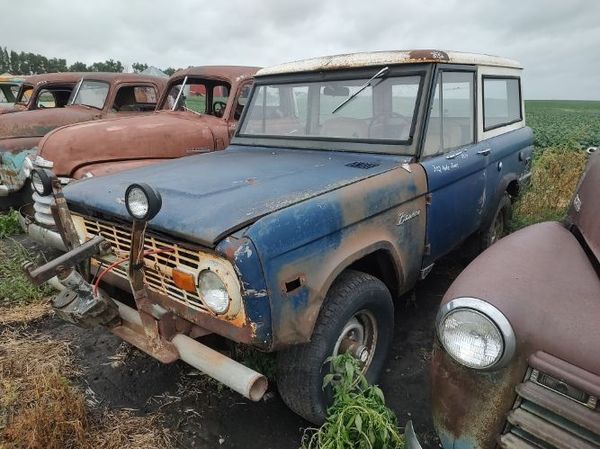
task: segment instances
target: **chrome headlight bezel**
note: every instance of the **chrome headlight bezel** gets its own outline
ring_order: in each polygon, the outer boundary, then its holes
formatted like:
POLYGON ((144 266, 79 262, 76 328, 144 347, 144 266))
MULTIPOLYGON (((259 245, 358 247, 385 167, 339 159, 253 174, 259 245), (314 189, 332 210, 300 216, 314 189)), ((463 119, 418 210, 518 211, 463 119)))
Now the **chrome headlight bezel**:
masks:
POLYGON ((503 313, 494 306, 487 302, 477 298, 469 297, 460 297, 452 300, 440 307, 436 317, 436 333, 439 343, 447 354, 456 362, 465 367, 479 371, 487 371, 496 370, 503 367, 511 360, 515 353, 516 349, 516 337, 509 321, 503 313), (495 325, 501 336, 503 341, 503 348, 502 355, 493 364, 483 367, 474 367, 470 366, 459 359, 447 349, 443 342, 441 331, 441 326, 448 315, 459 310, 469 310, 477 313, 488 319, 491 323, 495 325))

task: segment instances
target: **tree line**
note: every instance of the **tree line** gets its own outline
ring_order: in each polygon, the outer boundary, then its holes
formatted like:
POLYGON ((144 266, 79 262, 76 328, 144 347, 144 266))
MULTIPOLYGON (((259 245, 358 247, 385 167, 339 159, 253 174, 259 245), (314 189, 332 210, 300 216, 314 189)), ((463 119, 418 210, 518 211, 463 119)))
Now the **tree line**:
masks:
MULTIPOLYGON (((66 59, 60 58, 48 58, 42 55, 29 52, 17 52, 0 46, 0 74, 6 72, 16 75, 28 75, 45 73, 68 72, 123 72, 125 68, 121 61, 111 59, 101 62, 95 62, 89 65, 78 61, 68 65, 66 59)), ((148 68, 148 64, 136 62, 132 64, 132 71, 138 73, 148 68)), ((174 73, 176 69, 171 67, 161 70, 169 76, 174 73)))

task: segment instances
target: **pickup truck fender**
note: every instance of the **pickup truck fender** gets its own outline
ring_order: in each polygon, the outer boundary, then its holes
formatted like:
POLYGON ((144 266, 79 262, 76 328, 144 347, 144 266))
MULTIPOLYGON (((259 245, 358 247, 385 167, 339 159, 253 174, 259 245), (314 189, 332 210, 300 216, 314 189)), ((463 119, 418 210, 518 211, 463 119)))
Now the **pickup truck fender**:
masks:
POLYGON ((377 259, 364 257, 375 254, 385 258, 387 266, 393 265, 393 279, 382 279, 395 294, 404 293, 417 281, 425 246, 426 196, 427 187, 425 173, 420 165, 412 164, 407 169, 398 166, 388 171, 286 208, 260 219, 247 230, 246 234, 256 246, 263 268, 270 300, 273 334, 272 350, 286 345, 303 343, 309 341, 322 304, 331 285, 342 271, 359 263, 364 271, 375 274, 377 270, 377 259))

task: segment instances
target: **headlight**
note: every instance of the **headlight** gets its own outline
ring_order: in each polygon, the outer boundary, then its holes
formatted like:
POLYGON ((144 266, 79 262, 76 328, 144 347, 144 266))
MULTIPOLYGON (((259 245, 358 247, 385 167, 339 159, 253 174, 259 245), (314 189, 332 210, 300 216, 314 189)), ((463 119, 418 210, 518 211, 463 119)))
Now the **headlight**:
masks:
POLYGON ((210 270, 203 270, 198 277, 198 290, 206 305, 214 312, 218 314, 222 314, 226 312, 229 306, 229 295, 225 284, 217 274, 210 270))
POLYGON ((162 202, 160 194, 147 184, 132 184, 127 189, 125 195, 125 202, 127 210, 134 219, 141 220, 151 220, 159 212, 162 205, 162 202))
POLYGON ((481 370, 499 368, 513 356, 516 344, 513 330, 505 316, 497 309, 487 302, 474 298, 457 298, 444 305, 438 314, 437 325, 438 337, 444 349, 454 360, 467 367, 481 370))

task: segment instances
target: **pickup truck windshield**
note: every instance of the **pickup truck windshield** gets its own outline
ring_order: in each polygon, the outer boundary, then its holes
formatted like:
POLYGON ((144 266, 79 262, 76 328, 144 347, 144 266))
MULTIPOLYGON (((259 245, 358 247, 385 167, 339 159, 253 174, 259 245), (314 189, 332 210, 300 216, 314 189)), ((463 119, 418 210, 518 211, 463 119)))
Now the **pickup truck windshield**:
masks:
POLYGON ((297 138, 354 141, 376 141, 405 143, 409 140, 418 100, 421 81, 421 75, 387 77, 384 75, 375 79, 365 78, 337 81, 258 85, 248 106, 248 110, 240 127, 240 136, 251 136, 265 138, 297 138))
POLYGON ((79 104, 92 107, 99 109, 102 109, 107 98, 110 87, 109 83, 101 81, 91 80, 83 80, 78 88, 73 91, 75 98, 70 99, 69 104, 79 104))

